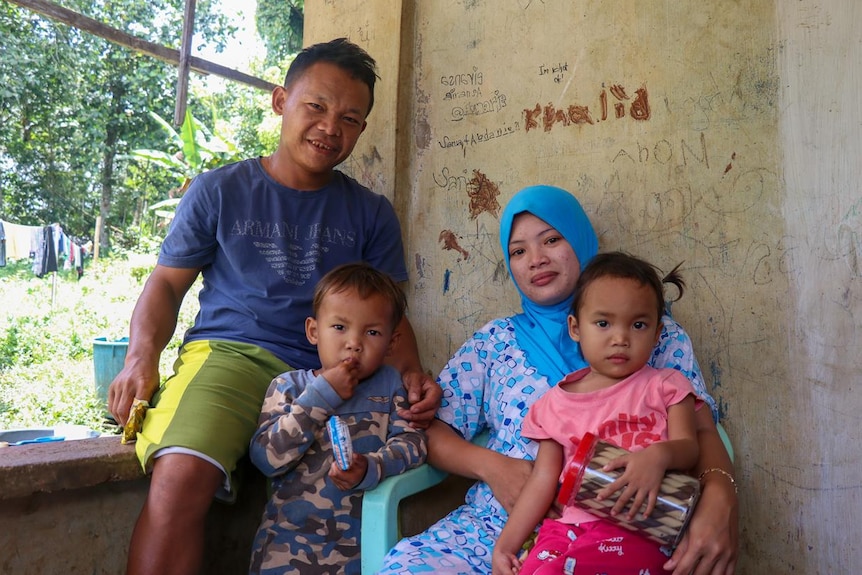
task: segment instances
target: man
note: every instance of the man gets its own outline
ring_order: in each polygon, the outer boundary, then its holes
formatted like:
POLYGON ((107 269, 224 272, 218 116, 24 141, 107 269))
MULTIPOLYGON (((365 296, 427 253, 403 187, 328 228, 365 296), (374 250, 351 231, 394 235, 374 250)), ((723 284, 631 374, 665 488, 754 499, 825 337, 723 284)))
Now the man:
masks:
MULTIPOLYGON (((272 108, 283 117, 278 148, 272 155, 233 164, 198 176, 184 196, 158 259, 133 312, 126 364, 109 389, 109 409, 119 424, 126 421, 133 399, 147 399, 153 405, 146 416, 135 448, 145 470, 153 470, 149 493, 134 530, 128 560, 128 573, 193 574, 201 567, 206 513, 216 493, 232 494, 231 475, 256 426, 262 400, 272 377, 287 370, 319 367, 317 354, 304 335, 304 319, 311 315, 312 290, 323 274, 340 264, 363 260, 400 281, 407 280, 400 229, 391 204, 333 168, 349 156, 364 128, 373 103, 376 63, 365 51, 343 38, 304 49, 293 62, 283 85, 272 92, 272 108), (204 279, 198 318, 186 335, 173 375, 159 390, 158 358, 176 328, 179 305, 200 272, 204 279)), ((392 363, 402 372, 411 402, 423 399, 402 413, 419 427, 429 424, 440 400, 440 390, 421 370, 413 331, 405 318, 397 328, 401 335, 392 363)))

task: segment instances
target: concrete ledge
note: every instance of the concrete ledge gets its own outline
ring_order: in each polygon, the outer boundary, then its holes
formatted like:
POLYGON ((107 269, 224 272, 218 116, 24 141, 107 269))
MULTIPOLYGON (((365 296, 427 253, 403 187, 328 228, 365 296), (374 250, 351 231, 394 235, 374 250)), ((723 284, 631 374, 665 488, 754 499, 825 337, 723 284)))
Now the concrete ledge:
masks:
MULTIPOLYGON (((0 550, 0 573, 32 574, 53 573, 88 573, 109 575, 124 572, 128 545, 137 516, 146 498, 149 481, 140 468, 132 445, 121 445, 119 435, 105 437, 0 448, 0 550)), ((215 502, 208 512, 203 572, 213 575, 230 575, 247 572, 252 542, 266 502, 266 479, 244 458, 238 468, 240 487, 238 500, 233 506, 215 502)), ((417 533, 463 501, 463 492, 471 482, 451 476, 436 487, 403 500, 400 513, 404 535, 417 533)))
POLYGON ((143 478, 144 474, 136 458, 133 445, 121 445, 119 436, 106 436, 96 438, 7 447, 0 449, 0 501, 24 497, 41 492, 50 493, 60 491, 86 488, 110 482, 127 481, 143 478))
MULTIPOLYGON (((31 575, 47 573, 81 573, 111 575, 125 572, 127 549, 138 514, 147 496, 149 481, 140 468, 132 445, 121 445, 119 435, 105 437, 0 448, 0 573, 31 575)), ((204 565, 202 572, 211 575, 231 575, 247 572, 252 543, 266 500, 265 478, 246 460, 242 460, 239 471, 242 482, 237 503, 232 506, 215 502, 207 515, 204 565)))

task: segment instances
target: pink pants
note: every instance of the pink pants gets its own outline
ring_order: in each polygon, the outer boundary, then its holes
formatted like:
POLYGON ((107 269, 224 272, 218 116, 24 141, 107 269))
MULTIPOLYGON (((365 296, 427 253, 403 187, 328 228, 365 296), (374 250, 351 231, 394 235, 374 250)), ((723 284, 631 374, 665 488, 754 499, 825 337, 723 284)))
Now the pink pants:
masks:
POLYGON ((660 550, 661 545, 606 521, 599 520, 579 525, 569 525, 547 518, 541 525, 535 544, 518 575, 658 575, 666 572, 661 567, 670 557, 660 550))

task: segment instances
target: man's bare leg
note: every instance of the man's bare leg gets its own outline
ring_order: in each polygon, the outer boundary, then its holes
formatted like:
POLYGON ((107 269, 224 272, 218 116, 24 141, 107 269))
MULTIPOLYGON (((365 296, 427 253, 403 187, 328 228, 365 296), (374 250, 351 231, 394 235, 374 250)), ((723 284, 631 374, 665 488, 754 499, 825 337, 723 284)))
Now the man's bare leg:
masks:
POLYGON ((196 456, 185 454, 167 454, 154 460, 154 466, 148 495, 133 532, 128 558, 127 575, 187 575, 199 573, 202 563, 206 515, 215 494, 224 481, 224 473, 212 464, 196 456))

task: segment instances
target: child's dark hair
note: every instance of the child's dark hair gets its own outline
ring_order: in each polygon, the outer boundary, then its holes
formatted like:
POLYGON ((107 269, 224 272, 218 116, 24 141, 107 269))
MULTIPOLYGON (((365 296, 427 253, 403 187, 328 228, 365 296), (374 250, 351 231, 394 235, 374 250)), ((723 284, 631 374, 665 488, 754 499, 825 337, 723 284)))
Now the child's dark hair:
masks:
POLYGON ((328 42, 315 44, 304 48, 295 58, 289 67, 285 77, 284 87, 287 88, 303 75, 309 67, 319 62, 327 62, 336 65, 349 73, 352 78, 359 80, 367 85, 370 91, 369 107, 366 114, 370 113, 374 103, 374 90, 376 81, 379 77, 377 73, 376 61, 363 49, 346 38, 338 38, 328 42))
POLYGON ((661 318, 665 311, 665 302, 663 284, 668 283, 675 285, 678 291, 678 295, 673 301, 680 299, 684 290, 685 284, 678 270, 682 263, 673 268, 664 278, 660 279, 658 268, 646 261, 624 252, 607 252, 596 255, 589 263, 581 273, 575 286, 574 297, 571 309, 572 314, 577 317, 583 302, 583 297, 587 287, 596 280, 605 277, 610 277, 634 280, 640 284, 651 288, 656 295, 657 317, 661 318))
POLYGON ((366 299, 374 295, 380 295, 390 303, 392 308, 392 327, 397 327, 404 315, 407 306, 406 297, 396 282, 388 275, 363 262, 340 265, 327 273, 316 286, 313 299, 313 314, 317 316, 323 300, 327 295, 352 290, 356 292, 361 299, 366 299))

